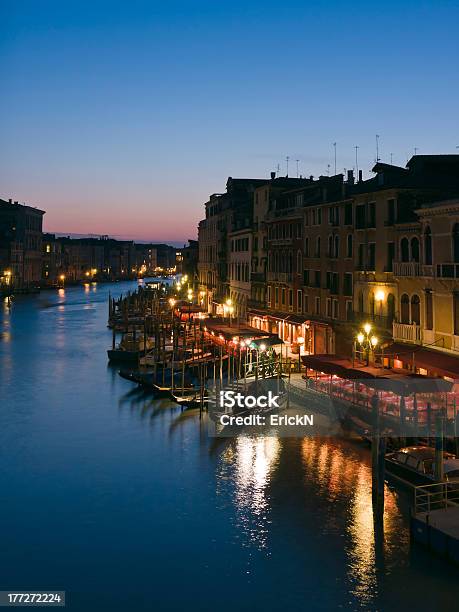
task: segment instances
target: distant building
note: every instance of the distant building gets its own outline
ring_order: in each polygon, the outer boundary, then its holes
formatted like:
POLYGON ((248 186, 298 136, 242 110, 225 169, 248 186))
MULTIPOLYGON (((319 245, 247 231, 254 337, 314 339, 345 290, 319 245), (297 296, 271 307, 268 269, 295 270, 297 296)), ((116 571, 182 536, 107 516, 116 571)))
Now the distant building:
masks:
POLYGON ((39 286, 42 274, 42 226, 44 211, 28 206, 20 204, 11 200, 7 201, 0 199, 0 285, 13 287, 16 291, 27 290, 39 286))

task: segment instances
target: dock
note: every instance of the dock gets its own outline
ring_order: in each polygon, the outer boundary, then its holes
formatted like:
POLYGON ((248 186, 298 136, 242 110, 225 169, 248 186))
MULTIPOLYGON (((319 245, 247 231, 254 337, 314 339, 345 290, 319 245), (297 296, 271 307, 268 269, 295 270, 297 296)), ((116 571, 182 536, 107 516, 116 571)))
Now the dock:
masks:
POLYGON ((415 495, 414 511, 411 516, 410 523, 410 532, 413 540, 440 556, 453 563, 459 565, 459 488, 448 483, 438 483, 416 487, 413 495, 415 495))

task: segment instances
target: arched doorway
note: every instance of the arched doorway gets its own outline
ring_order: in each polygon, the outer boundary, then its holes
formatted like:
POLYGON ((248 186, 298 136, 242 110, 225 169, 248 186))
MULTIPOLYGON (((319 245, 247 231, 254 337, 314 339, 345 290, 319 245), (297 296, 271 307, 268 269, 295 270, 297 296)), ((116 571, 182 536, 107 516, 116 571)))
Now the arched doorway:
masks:
POLYGON ((406 293, 401 296, 400 305, 400 319, 402 324, 409 324, 410 322, 410 302, 409 297, 406 293))
POLYGON ((400 249, 401 261, 404 262, 408 262, 409 260, 409 244, 408 239, 405 237, 401 239, 400 245, 400 249))
POLYGON ((389 322, 392 322, 395 318, 395 296, 391 293, 389 293, 387 297, 387 314, 389 322))
POLYGON ((419 241, 417 237, 413 237, 411 241, 411 259, 416 262, 420 262, 420 256, 419 241))
POLYGON ((453 256, 453 260, 455 263, 459 263, 459 223, 455 223, 453 227, 452 238, 453 256))
POLYGON ((411 322, 420 325, 420 299, 418 295, 414 294, 411 299, 411 322))
POLYGON ((429 226, 427 226, 424 233, 424 263, 427 265, 432 265, 432 242, 431 231, 429 226))

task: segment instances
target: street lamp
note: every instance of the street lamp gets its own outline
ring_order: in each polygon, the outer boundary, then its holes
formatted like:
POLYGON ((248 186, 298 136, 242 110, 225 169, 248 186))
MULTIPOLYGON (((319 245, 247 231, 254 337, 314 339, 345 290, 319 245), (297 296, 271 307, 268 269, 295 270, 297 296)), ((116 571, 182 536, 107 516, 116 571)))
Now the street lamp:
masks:
POLYGON ((301 353, 302 347, 304 344, 305 340, 304 338, 300 336, 301 337, 297 337, 298 349, 298 358, 299 372, 301 372, 301 353))
POLYGON ((64 287, 65 279, 65 275, 63 274, 62 273, 59 277, 59 278, 62 283, 62 287, 64 287))
MULTIPOLYGON (((361 347, 360 353, 364 353, 366 357, 366 366, 369 366, 370 354, 371 351, 375 352, 374 351, 379 342, 379 340, 376 336, 371 334, 372 327, 370 323, 366 323, 363 327, 363 333, 361 330, 356 337, 356 341, 361 347)), ((354 341, 354 354, 357 352, 356 345, 354 341)))

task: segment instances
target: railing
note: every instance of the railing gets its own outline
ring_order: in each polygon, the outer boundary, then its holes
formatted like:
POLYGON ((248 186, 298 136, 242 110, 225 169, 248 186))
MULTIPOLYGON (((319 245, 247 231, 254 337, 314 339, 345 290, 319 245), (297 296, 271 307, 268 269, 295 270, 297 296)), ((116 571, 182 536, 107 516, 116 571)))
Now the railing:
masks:
POLYGON ((419 262, 413 261, 407 262, 393 261, 393 272, 394 276, 405 277, 429 277, 433 276, 433 265, 425 265, 419 262))
POLYGON ((421 329, 420 325, 414 324, 408 324, 398 323, 394 321, 393 324, 393 336, 394 340, 399 340, 406 341, 414 343, 422 343, 422 338, 421 329))
POLYGON ((266 282, 266 278, 265 273, 261 272, 252 272, 251 275, 251 281, 254 282, 262 282, 262 283, 266 282))
POLYGON ((278 246, 291 245, 293 242, 293 238, 272 238, 267 240, 269 242, 271 246, 278 246))
POLYGON ((393 274, 396 276, 408 277, 419 276, 421 275, 421 264, 415 261, 407 262, 403 262, 393 261, 393 274))
POLYGON ((437 264, 436 269, 437 277, 442 278, 459 278, 459 263, 443 263, 441 264, 437 264))
POLYGON ((287 283, 292 282, 292 273, 284 272, 268 272, 267 275, 267 280, 276 282, 287 283))
POLYGON ((459 489, 446 482, 417 486, 414 490, 414 502, 415 514, 424 513, 428 513, 435 510, 445 509, 459 505, 459 489))

